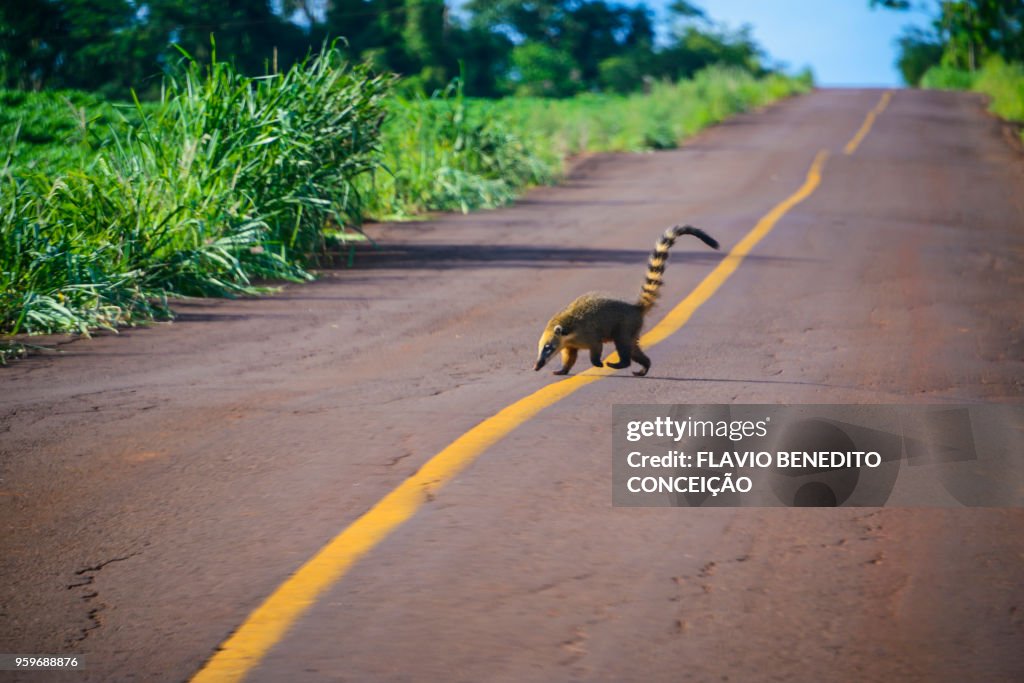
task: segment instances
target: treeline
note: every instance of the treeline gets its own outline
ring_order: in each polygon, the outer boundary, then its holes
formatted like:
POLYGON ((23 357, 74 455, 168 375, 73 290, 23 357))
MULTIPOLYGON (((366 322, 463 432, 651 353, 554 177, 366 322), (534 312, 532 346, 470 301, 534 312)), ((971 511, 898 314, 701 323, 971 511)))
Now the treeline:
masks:
POLYGON ((589 91, 633 92, 648 88, 653 81, 685 79, 710 65, 738 66, 757 76, 767 73, 763 55, 746 28, 730 30, 715 23, 702 9, 684 0, 674 0, 661 18, 646 4, 626 5, 607 0, 468 0, 456 9, 446 0, 226 0, 218 3, 181 0, 24 0, 0 3, 0 86, 25 90, 62 88, 88 90, 121 100, 133 89, 144 98, 156 98, 165 75, 181 60, 181 50, 200 62, 209 62, 214 52, 241 72, 253 76, 284 71, 335 38, 349 59, 368 62, 377 73, 392 72, 404 76, 405 87, 431 92, 462 74, 467 94, 488 97, 516 94, 562 97, 589 91), (662 39, 655 41, 658 20, 669 23, 662 39))

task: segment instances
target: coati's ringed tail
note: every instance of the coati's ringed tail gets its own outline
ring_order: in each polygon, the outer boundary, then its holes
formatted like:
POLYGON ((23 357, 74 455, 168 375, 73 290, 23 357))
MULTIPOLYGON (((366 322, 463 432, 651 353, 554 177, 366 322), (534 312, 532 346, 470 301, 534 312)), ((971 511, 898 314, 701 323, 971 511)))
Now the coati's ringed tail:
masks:
POLYGON ((640 296, 637 303, 645 313, 654 305, 658 297, 669 249, 674 245, 676 239, 682 235, 692 235, 697 237, 706 244, 715 249, 719 249, 719 243, 700 229, 688 225, 686 226, 675 226, 666 230, 658 241, 649 259, 645 282, 641 289, 640 296))
POLYGON ((665 231, 659 240, 649 260, 645 283, 642 287, 639 300, 635 303, 612 299, 594 294, 586 294, 577 298, 549 321, 539 341, 535 370, 540 370, 554 354, 561 352, 562 368, 554 374, 566 375, 576 361, 580 349, 588 350, 592 364, 597 367, 605 365, 601 359, 604 342, 613 342, 620 359, 615 363, 607 363, 608 367, 620 369, 629 367, 634 359, 643 369, 633 374, 640 376, 645 375, 651 366, 650 360, 639 346, 639 339, 645 316, 657 300, 669 250, 679 236, 687 234, 696 236, 706 244, 717 250, 718 242, 699 229, 691 226, 675 226, 665 231))

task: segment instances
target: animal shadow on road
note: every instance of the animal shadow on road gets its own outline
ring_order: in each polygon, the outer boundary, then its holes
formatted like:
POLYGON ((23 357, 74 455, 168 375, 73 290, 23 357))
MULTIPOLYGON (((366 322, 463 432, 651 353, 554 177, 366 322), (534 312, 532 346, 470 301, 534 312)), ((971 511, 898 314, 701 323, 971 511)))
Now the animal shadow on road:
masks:
MULTIPOLYGON (((569 264, 593 266, 635 264, 641 268, 650 254, 650 249, 634 250, 526 245, 434 244, 387 245, 389 246, 362 252, 358 260, 359 269, 446 269, 514 266, 533 269, 562 268, 569 264)), ((724 257, 719 252, 673 254, 673 263, 716 263, 724 257)), ((765 263, 786 263, 802 260, 797 258, 750 255, 744 260, 765 263)))

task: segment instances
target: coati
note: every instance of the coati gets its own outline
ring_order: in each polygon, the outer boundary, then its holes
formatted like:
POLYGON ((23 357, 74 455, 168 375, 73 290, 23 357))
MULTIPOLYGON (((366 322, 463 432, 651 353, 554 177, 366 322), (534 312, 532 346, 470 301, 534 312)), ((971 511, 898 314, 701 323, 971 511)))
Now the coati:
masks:
POLYGON ((534 370, 539 371, 557 351, 561 351, 562 367, 554 375, 566 375, 576 362, 578 351, 582 349, 588 350, 594 367, 603 367, 601 356, 604 342, 613 342, 619 357, 617 363, 607 363, 608 367, 619 369, 628 368, 634 360, 642 366, 642 370, 632 373, 637 376, 646 375, 651 365, 650 359, 639 346, 639 338, 645 315, 653 306, 657 299, 669 250, 680 235, 693 235, 715 250, 719 248, 718 242, 700 229, 690 226, 675 226, 666 230, 657 243, 649 259, 645 283, 635 304, 604 297, 594 293, 584 294, 576 299, 549 321, 538 343, 538 356, 534 370))

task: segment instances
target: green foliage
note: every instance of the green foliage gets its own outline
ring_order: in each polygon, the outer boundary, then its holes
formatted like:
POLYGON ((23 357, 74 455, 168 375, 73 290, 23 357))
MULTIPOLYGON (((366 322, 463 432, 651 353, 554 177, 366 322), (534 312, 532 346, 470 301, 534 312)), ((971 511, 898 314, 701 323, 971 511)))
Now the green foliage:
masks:
POLYGON ((976 91, 984 93, 991 98, 990 110, 997 115, 1011 121, 1024 122, 1024 64, 1018 63, 1010 64, 997 56, 987 61, 975 80, 973 87, 976 91))
MULTIPOLYGON (((899 41, 901 53, 898 64, 908 84, 916 84, 928 68, 939 65, 956 70, 975 71, 991 57, 998 57, 1011 62, 1024 62, 1024 3, 1019 0, 938 0, 936 15, 932 23, 932 32, 907 30, 899 41)), ((909 9, 910 3, 903 0, 870 0, 871 5, 900 10, 909 9)), ((946 78, 933 74, 933 78, 946 78)))
POLYGON ((931 34, 916 28, 907 27, 898 40, 899 54, 897 61, 897 66, 905 83, 911 86, 917 86, 926 72, 931 68, 940 64, 944 49, 943 45, 931 34))
POLYGON ((943 40, 945 48, 942 60, 943 65, 975 71, 989 56, 1000 56, 1012 60, 1024 60, 1024 4, 1017 0, 945 0, 940 2, 939 16, 935 21, 936 28, 943 40))
POLYGON ((463 74, 467 94, 490 97, 520 92, 534 96, 566 96, 609 87, 619 92, 641 90, 645 81, 688 78, 703 68, 718 64, 746 68, 759 75, 764 72, 760 51, 745 28, 734 32, 718 25, 696 5, 678 0, 667 7, 674 26, 656 32, 654 11, 647 4, 608 0, 470 0, 456 13, 445 0, 232 0, 228 2, 196 2, 192 0, 25 0, 0 4, 0 86, 22 89, 78 88, 125 100, 133 90, 144 100, 159 99, 159 85, 178 60, 175 44, 204 64, 212 59, 211 34, 222 59, 248 76, 289 69, 314 47, 337 38, 343 39, 343 52, 353 61, 370 61, 378 72, 398 73, 424 95, 442 89, 455 73, 463 74))
POLYGON ((204 69, 194 63, 177 79, 170 82, 160 105, 149 111, 138 108, 139 125, 124 132, 113 131, 112 140, 84 170, 71 170, 53 179, 33 172, 20 177, 8 174, 0 196, 0 330, 37 332, 108 327, 161 313, 166 295, 222 295, 255 291, 251 278, 308 278, 301 265, 309 253, 322 247, 325 224, 344 226, 359 222, 363 209, 355 180, 375 167, 380 125, 389 79, 371 76, 364 67, 347 67, 335 50, 325 50, 315 58, 280 75, 249 79, 222 62, 204 69))
POLYGON ((371 182, 362 182, 363 191, 369 198, 368 213, 380 219, 401 218, 429 210, 468 210, 502 205, 512 200, 524 186, 550 182, 555 176, 556 159, 538 153, 541 142, 514 127, 487 100, 470 100, 465 98, 460 87, 454 86, 436 97, 393 98, 390 103, 390 114, 382 135, 383 165, 387 172, 375 174, 371 182))
POLYGON ((972 90, 986 94, 990 99, 990 111, 999 116, 1011 121, 1024 122, 1024 65, 1017 63, 1008 63, 999 57, 991 57, 979 71, 973 72, 942 66, 931 68, 922 79, 922 87, 940 89, 972 90))
POLYGON ((920 80, 920 87, 927 89, 966 90, 972 89, 976 75, 969 71, 947 66, 934 66, 927 70, 920 80))
MULTIPOLYGON (((34 171, 51 174, 61 169, 83 167, 93 160, 98 152, 111 142, 115 134, 125 135, 139 121, 138 110, 132 105, 114 105, 96 95, 79 91, 53 91, 31 92, 12 90, 0 90, 0 147, 4 152, 0 159, 14 174, 21 175, 34 171)), ((152 109, 154 105, 146 104, 143 108, 152 109)))
POLYGON ((532 131, 562 158, 588 152, 631 151, 672 148, 685 138, 704 128, 729 116, 811 88, 808 81, 775 75, 759 80, 742 70, 717 67, 700 72, 694 79, 677 83, 659 82, 652 84, 650 95, 636 94, 626 96, 586 94, 563 100, 527 98, 509 98, 495 103, 494 110, 509 117, 516 129, 532 131))
POLYGON ((739 67, 761 76, 767 71, 762 65, 762 52, 753 40, 749 27, 732 30, 714 23, 704 11, 691 3, 676 1, 668 7, 675 21, 666 44, 656 46, 653 11, 643 3, 633 7, 603 0, 536 0, 525 3, 512 0, 471 0, 468 4, 474 26, 514 34, 521 42, 511 50, 511 65, 506 92, 531 96, 567 96, 580 91, 610 90, 622 93, 640 91, 652 80, 676 80, 690 78, 700 70, 716 65, 739 67))
POLYGON ((637 87, 652 79, 648 74, 649 70, 645 68, 643 55, 635 53, 630 53, 609 57, 598 64, 599 79, 603 90, 623 94, 638 91, 637 87))
POLYGON ((575 62, 567 52, 539 43, 526 43, 513 48, 511 55, 513 67, 510 78, 511 88, 517 96, 551 97, 565 97, 580 91, 583 85, 575 62))
POLYGON ((394 98, 382 137, 385 172, 375 173, 371 182, 364 176, 360 186, 368 200, 368 214, 381 219, 400 218, 431 210, 467 210, 496 206, 512 201, 523 187, 550 182, 560 175, 564 158, 588 152, 631 151, 673 148, 685 137, 728 116, 812 88, 809 74, 797 79, 774 75, 758 80, 741 69, 713 68, 688 81, 651 83, 651 95, 603 95, 587 93, 563 99, 515 97, 495 101, 467 98, 457 88, 435 98, 394 98))
POLYGON ((661 63, 660 72, 674 80, 691 77, 699 71, 715 65, 721 65, 742 68, 756 75, 761 75, 766 72, 761 66, 761 50, 752 39, 749 25, 735 31, 711 28, 704 29, 688 24, 678 34, 676 42, 658 54, 658 59, 661 63))
POLYGON ((38 88, 50 81, 57 64, 59 53, 58 49, 64 28, 63 7, 47 0, 24 0, 19 3, 10 2, 0 3, 0 86, 23 89, 38 88))

